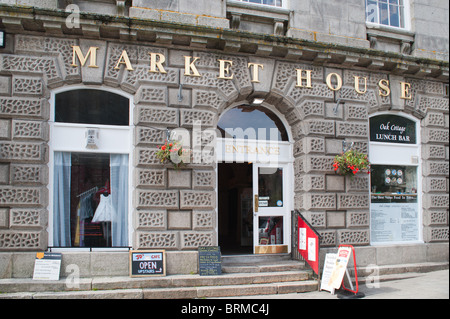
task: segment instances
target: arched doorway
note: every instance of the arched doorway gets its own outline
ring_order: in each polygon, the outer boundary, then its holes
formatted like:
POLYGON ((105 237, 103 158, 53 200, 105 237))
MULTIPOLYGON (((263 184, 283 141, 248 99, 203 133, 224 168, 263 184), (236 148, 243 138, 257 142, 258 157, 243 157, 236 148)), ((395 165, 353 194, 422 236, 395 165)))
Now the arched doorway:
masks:
POLYGON ((293 196, 292 163, 292 146, 289 140, 289 135, 281 115, 268 107, 260 105, 241 105, 228 110, 219 118, 218 129, 222 135, 217 144, 218 174, 218 236, 219 244, 223 253, 290 253, 290 213, 292 209, 293 196))

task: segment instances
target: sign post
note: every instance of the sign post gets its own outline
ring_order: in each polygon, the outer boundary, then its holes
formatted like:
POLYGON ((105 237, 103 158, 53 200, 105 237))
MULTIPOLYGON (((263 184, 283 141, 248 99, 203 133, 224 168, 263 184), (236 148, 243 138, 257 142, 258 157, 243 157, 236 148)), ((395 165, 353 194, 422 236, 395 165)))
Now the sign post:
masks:
POLYGON ((305 260, 311 267, 316 274, 319 275, 319 240, 320 236, 313 228, 304 218, 299 212, 298 214, 298 250, 301 255, 305 260))

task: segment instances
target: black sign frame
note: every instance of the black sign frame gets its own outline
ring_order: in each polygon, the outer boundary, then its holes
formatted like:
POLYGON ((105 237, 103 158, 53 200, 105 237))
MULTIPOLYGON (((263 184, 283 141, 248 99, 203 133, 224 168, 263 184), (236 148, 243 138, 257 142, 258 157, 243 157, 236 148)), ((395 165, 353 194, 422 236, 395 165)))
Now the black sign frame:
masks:
POLYGON ((165 250, 130 250, 129 255, 129 259, 130 277, 139 277, 162 276, 166 276, 166 257, 165 250))
POLYGON ((412 120, 402 116, 391 114, 381 114, 370 118, 370 142, 392 143, 413 145, 417 143, 416 122, 412 120))
POLYGON ((220 275, 222 274, 221 263, 221 255, 220 246, 199 246, 198 249, 199 276, 209 276, 220 275))

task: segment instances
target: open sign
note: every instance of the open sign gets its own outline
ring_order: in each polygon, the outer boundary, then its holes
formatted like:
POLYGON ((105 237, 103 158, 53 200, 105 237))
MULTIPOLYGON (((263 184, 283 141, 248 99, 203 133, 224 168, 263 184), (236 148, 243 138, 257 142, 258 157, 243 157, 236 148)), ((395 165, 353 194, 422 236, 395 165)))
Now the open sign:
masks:
POLYGON ((157 251, 130 251, 130 277, 149 276, 166 276, 165 265, 165 250, 159 250, 157 251))

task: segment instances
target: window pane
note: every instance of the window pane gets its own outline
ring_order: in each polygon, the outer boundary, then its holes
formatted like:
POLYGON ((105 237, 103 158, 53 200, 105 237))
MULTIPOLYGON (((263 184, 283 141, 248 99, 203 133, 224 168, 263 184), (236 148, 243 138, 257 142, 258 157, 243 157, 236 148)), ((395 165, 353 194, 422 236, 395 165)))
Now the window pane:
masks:
POLYGON ((260 167, 258 170, 258 187, 259 207, 283 207, 283 172, 282 168, 270 168, 272 167, 264 168, 260 167))
POLYGON ((120 95, 105 91, 97 90, 83 89, 81 90, 74 90, 60 93, 55 96, 55 122, 75 123, 86 124, 119 125, 129 126, 129 103, 128 99, 120 95))
POLYGON ((258 106, 250 106, 247 105, 234 108, 226 112, 219 120, 218 127, 222 134, 222 137, 226 138, 249 139, 288 141, 287 131, 278 116, 266 108, 258 106))
POLYGON ((269 217, 259 217, 258 241, 257 245, 280 245, 284 244, 283 239, 283 232, 284 234, 283 225, 283 216, 271 216, 269 217))

